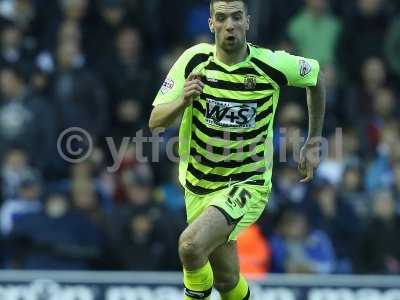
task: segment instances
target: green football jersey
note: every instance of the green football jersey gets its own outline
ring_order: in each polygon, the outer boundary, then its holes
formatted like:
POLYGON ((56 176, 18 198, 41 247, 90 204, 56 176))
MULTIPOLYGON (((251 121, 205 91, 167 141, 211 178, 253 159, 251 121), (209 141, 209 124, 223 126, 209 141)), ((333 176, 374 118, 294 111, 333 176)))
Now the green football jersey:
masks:
POLYGON ((200 74, 205 85, 201 95, 184 111, 179 136, 179 154, 180 158, 179 179, 186 190, 199 195, 208 194, 226 188, 230 183, 244 182, 257 185, 269 186, 271 182, 273 159, 273 123, 279 97, 280 87, 286 85, 298 87, 316 86, 319 70, 319 63, 314 60, 292 55, 282 51, 273 51, 248 44, 248 57, 236 65, 227 65, 217 59, 215 45, 202 43, 185 51, 172 67, 154 101, 154 106, 175 101, 182 95, 185 81, 190 74, 200 74))

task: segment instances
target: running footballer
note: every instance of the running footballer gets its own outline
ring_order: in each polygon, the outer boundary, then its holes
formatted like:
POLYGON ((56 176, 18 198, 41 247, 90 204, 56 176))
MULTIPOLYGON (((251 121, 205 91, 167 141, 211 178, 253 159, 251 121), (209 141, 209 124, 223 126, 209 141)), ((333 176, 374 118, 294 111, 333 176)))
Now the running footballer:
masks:
POLYGON ((272 170, 272 143, 273 123, 278 102, 280 87, 287 85, 307 89, 307 100, 309 112, 309 124, 308 137, 301 150, 299 170, 304 177, 303 182, 311 181, 317 163, 314 139, 321 135, 325 110, 325 95, 318 62, 312 59, 295 56, 282 51, 273 51, 255 46, 247 42, 246 35, 250 25, 250 21, 245 0, 211 0, 209 25, 211 32, 215 34, 215 45, 205 43, 194 46, 185 51, 171 69, 155 100, 149 123, 150 128, 167 127, 183 114, 179 139, 180 170, 179 179, 185 190, 185 200, 188 226, 181 235, 179 242, 179 253, 184 272, 185 299, 209 299, 213 286, 217 289, 223 300, 239 300, 250 299, 250 291, 246 281, 239 271, 236 244, 238 234, 257 220, 263 211, 270 195, 272 170))

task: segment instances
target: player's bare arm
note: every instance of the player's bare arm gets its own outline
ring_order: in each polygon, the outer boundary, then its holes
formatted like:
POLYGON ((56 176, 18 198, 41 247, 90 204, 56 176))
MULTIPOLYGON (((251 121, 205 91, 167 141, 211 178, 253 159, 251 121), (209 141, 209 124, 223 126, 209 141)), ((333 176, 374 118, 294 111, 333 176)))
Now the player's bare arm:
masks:
POLYGON ((201 95, 204 85, 199 76, 191 74, 187 79, 184 86, 184 90, 182 96, 175 101, 167 104, 161 104, 156 106, 153 110, 150 117, 149 124, 150 129, 161 128, 165 128, 169 127, 184 110, 194 102, 192 101, 201 95))
POLYGON ((322 134, 325 112, 326 92, 322 72, 320 72, 316 87, 307 87, 307 101, 309 116, 309 127, 307 140, 301 150, 300 155, 299 172, 305 177, 300 182, 308 182, 313 179, 314 170, 317 166, 319 162, 319 139, 322 134))

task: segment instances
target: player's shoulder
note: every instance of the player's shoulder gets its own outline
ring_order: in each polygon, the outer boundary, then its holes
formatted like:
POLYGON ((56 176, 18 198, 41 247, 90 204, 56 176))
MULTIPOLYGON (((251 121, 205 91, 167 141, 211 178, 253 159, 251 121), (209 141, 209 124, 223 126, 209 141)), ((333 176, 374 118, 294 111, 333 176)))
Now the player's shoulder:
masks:
POLYGON ((184 70, 185 78, 198 66, 203 63, 207 61, 213 55, 214 51, 214 45, 206 43, 202 43, 193 46, 187 49, 181 56, 178 61, 177 65, 183 70, 184 70))
POLYGON ((249 45, 252 47, 253 55, 253 57, 265 63, 270 65, 274 65, 278 63, 279 61, 287 59, 289 55, 291 54, 283 50, 273 50, 268 48, 262 47, 252 44, 249 45))
POLYGON ((201 43, 194 45, 187 49, 186 52, 198 54, 199 53, 204 53, 208 54, 213 52, 214 50, 214 44, 206 43, 201 43))
POLYGON ((213 54, 214 50, 214 45, 207 43, 201 43, 193 46, 192 46, 184 51, 182 55, 185 59, 189 60, 197 55, 204 55, 209 56, 213 54))

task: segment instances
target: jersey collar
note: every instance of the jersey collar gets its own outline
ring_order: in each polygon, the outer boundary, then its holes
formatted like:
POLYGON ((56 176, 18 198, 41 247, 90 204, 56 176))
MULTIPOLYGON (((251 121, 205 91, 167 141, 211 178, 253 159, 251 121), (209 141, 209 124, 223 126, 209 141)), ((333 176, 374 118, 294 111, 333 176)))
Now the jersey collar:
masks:
POLYGON ((243 61, 233 65, 228 65, 219 60, 216 55, 216 45, 214 45, 213 56, 213 58, 214 62, 218 64, 224 68, 229 71, 232 71, 241 67, 246 66, 248 65, 253 55, 253 48, 250 43, 247 43, 248 54, 246 58, 243 61))

